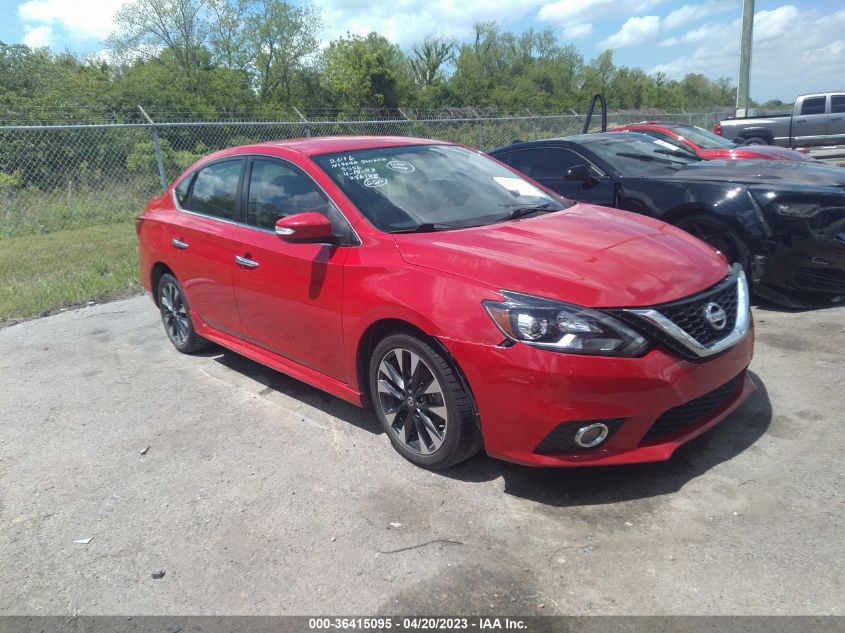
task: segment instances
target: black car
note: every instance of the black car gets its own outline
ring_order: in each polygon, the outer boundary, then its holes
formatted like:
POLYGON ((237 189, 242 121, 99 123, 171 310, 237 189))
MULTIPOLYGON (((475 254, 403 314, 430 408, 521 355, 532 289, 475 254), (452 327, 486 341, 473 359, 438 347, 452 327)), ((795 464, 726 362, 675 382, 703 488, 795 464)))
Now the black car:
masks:
POLYGON ((732 263, 740 263, 754 281, 757 294, 787 305, 806 305, 806 298, 838 301, 845 292, 845 169, 811 161, 705 161, 664 141, 633 132, 609 132, 516 143, 490 151, 491 155, 567 198, 637 212, 677 225, 721 250, 732 263))

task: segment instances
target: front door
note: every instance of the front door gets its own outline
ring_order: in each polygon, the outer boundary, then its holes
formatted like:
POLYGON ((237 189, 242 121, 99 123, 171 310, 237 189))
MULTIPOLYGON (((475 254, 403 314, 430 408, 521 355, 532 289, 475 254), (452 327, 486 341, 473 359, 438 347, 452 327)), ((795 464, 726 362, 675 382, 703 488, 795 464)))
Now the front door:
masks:
POLYGON ((290 163, 272 158, 254 158, 250 162, 244 184, 245 200, 244 226, 235 227, 234 284, 243 338, 262 348, 285 357, 343 382, 349 381, 344 358, 342 319, 343 264, 348 254, 351 231, 340 213, 308 176, 290 163), (340 245, 284 243, 275 233, 274 225, 281 217, 307 211, 322 212, 331 219, 340 245))
POLYGON ((614 206, 614 188, 612 180, 581 155, 568 149, 552 147, 538 147, 511 152, 507 161, 510 165, 545 186, 571 200, 585 202, 607 206, 614 206), (586 166, 594 177, 590 181, 568 180, 565 175, 569 169, 581 165, 586 166))

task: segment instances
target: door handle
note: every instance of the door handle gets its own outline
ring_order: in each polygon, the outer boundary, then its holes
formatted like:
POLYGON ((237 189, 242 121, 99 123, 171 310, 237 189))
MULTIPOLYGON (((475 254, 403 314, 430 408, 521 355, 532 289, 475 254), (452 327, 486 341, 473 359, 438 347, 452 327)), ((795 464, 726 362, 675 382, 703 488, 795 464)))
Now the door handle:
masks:
POLYGON ((255 268, 259 266, 259 263, 253 260, 246 257, 239 256, 235 256, 235 261, 240 265, 249 268, 255 268))
POLYGON ((838 121, 842 120, 842 117, 838 117, 830 119, 832 121, 838 121))
POLYGON ((171 240, 171 244, 178 249, 183 250, 187 249, 189 245, 181 239, 179 238, 175 238, 171 240))

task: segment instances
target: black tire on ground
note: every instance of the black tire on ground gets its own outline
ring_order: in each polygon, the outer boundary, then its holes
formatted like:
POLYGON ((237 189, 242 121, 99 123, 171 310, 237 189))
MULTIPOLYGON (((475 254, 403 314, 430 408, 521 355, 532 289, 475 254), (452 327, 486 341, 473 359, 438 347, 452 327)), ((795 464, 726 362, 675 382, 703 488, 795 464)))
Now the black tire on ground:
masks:
POLYGON ((482 448, 482 438, 476 422, 470 397, 452 364, 430 342, 409 334, 400 333, 387 336, 377 344, 370 361, 368 382, 375 412, 397 452, 414 464, 430 469, 444 469, 468 459, 482 448))
POLYGON ((745 140, 745 145, 768 145, 770 144, 765 138, 761 137, 751 137, 745 140))
POLYGON ((156 291, 157 300, 166 334, 176 349, 183 353, 189 354, 209 347, 211 343, 196 333, 193 326, 188 307, 187 299, 181 286, 178 281, 173 275, 166 273, 161 276, 156 291))
POLYGON ((678 219, 673 223, 680 228, 706 242, 720 251, 725 255, 731 265, 739 263, 750 280, 751 251, 740 234, 729 224, 716 217, 702 214, 691 214, 678 219))

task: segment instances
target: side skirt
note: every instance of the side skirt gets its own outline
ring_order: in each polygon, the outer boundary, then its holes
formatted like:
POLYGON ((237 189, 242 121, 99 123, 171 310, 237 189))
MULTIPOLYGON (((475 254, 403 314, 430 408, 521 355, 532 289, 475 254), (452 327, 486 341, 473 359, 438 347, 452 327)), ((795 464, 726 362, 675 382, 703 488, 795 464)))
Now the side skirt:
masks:
POLYGON ((192 310, 191 315, 194 323, 201 323, 198 332, 201 336, 234 352, 266 366, 340 398, 360 407, 364 406, 362 393, 352 389, 348 385, 315 370, 219 331, 204 323, 192 310))

